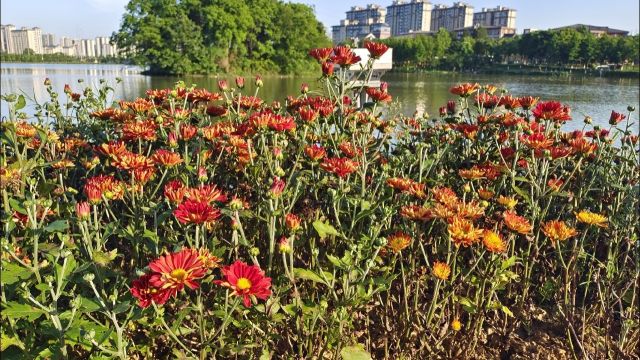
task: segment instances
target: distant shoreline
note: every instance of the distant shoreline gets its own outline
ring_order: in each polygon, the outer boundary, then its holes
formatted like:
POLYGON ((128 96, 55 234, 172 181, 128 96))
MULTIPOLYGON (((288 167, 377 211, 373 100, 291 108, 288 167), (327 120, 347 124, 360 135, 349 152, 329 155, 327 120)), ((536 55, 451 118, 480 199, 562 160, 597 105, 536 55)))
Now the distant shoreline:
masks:
POLYGON ((477 74, 511 75, 530 76, 542 76, 565 77, 581 76, 594 77, 625 78, 631 78, 640 79, 640 68, 631 66, 629 70, 602 70, 587 68, 580 69, 574 68, 564 68, 548 66, 501 65, 495 65, 476 69, 464 69, 448 70, 423 68, 412 66, 402 66, 394 67, 390 72, 397 73, 446 73, 477 74))

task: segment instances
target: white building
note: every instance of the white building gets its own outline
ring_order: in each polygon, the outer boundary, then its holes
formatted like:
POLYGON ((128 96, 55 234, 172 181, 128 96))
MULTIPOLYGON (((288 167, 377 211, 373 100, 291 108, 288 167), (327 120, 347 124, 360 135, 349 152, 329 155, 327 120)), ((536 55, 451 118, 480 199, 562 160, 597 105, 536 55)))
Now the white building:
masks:
POLYGON ((13 44, 12 31, 15 30, 15 26, 10 24, 6 25, 0 25, 0 51, 8 53, 15 53, 15 48, 13 44))
POLYGON ((42 44, 42 33, 40 28, 36 27, 29 29, 23 27, 22 29, 16 30, 11 31, 11 36, 13 43, 13 52, 18 54, 22 54, 25 50, 29 49, 33 50, 37 54, 41 54, 44 52, 42 44))
POLYGON ((471 27, 473 24, 473 6, 461 2, 457 2, 452 5, 453 6, 439 5, 434 6, 432 10, 431 25, 431 32, 437 32, 440 28, 444 28, 449 31, 454 31, 460 29, 471 27))
POLYGON ((385 21, 390 27, 392 36, 396 36, 413 32, 428 32, 431 28, 431 18, 432 4, 427 0, 394 0, 392 5, 388 6, 385 21))

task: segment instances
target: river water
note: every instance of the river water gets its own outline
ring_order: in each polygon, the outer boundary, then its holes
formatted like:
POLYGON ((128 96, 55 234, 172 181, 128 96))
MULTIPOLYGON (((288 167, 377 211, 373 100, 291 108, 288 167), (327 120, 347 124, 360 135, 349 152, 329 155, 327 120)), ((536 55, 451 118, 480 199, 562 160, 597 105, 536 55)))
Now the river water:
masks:
MULTIPOLYGON (((437 115, 438 108, 454 97, 448 90, 452 85, 462 82, 477 82, 481 84, 492 84, 508 89, 514 96, 531 95, 546 100, 555 99, 571 106, 574 120, 567 124, 567 128, 582 128, 584 116, 592 116, 595 124, 606 125, 612 109, 625 114, 628 104, 640 109, 639 79, 616 79, 599 77, 569 76, 560 77, 550 76, 534 76, 413 73, 409 74, 391 73, 382 78, 389 83, 389 91, 403 113, 410 115, 416 111, 437 115)), ((0 93, 22 93, 41 102, 46 100, 47 95, 43 82, 48 77, 61 94, 65 84, 70 84, 74 91, 80 92, 87 86, 98 86, 99 80, 104 78, 115 90, 115 99, 131 99, 144 95, 146 89, 172 87, 176 81, 184 80, 187 85, 192 84, 217 92, 217 77, 194 76, 186 77, 169 77, 147 76, 139 74, 140 69, 123 65, 103 64, 39 64, 1 63, 0 68, 0 93), (116 78, 121 78, 123 82, 116 84, 116 78), (85 80, 78 84, 78 79, 85 80)), ((321 88, 316 77, 291 77, 263 76, 264 86, 258 95, 267 101, 278 100, 283 101, 287 95, 298 95, 301 83, 308 83, 311 90, 321 88)), ((0 110, 3 120, 7 115, 7 104, 2 100, 0 110)), ((247 77, 247 91, 253 93, 253 79, 247 77)), ((638 110, 630 117, 638 125, 638 110)), ((229 82, 233 85, 233 78, 229 77, 229 82)))

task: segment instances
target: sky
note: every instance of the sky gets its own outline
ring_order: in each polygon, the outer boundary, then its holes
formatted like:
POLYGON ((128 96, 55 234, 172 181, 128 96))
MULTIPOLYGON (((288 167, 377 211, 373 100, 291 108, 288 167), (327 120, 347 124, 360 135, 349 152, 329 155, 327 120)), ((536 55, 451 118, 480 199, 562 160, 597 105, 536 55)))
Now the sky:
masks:
MULTIPOLYGON (((118 29, 127 0, 1 0, 0 5, 0 23, 31 27, 38 26, 46 33, 77 38, 92 38, 98 36, 108 36, 118 29)), ((516 25, 520 34, 524 28, 544 29, 579 23, 611 27, 629 31, 637 35, 640 25, 640 7, 639 0, 466 0, 477 11, 483 7, 506 6, 517 10, 516 25)), ((387 7, 393 0, 294 0, 313 6, 319 20, 330 30, 330 26, 338 24, 345 16, 345 12, 352 6, 374 3, 387 7)), ((432 0, 433 4, 452 4, 453 0, 436 1, 432 0)))

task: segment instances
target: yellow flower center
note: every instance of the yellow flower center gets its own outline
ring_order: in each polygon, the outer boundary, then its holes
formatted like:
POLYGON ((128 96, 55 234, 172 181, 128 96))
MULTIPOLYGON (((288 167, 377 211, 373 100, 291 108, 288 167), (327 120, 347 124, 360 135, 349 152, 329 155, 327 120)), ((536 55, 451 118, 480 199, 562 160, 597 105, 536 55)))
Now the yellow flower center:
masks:
POLYGON ((249 289, 251 286, 252 285, 250 280, 246 278, 242 277, 243 278, 239 278, 237 281, 236 287, 241 290, 249 289))
POLYGON ((170 276, 175 280, 179 282, 183 282, 187 276, 187 271, 183 269, 179 268, 172 271, 171 270, 170 276))

